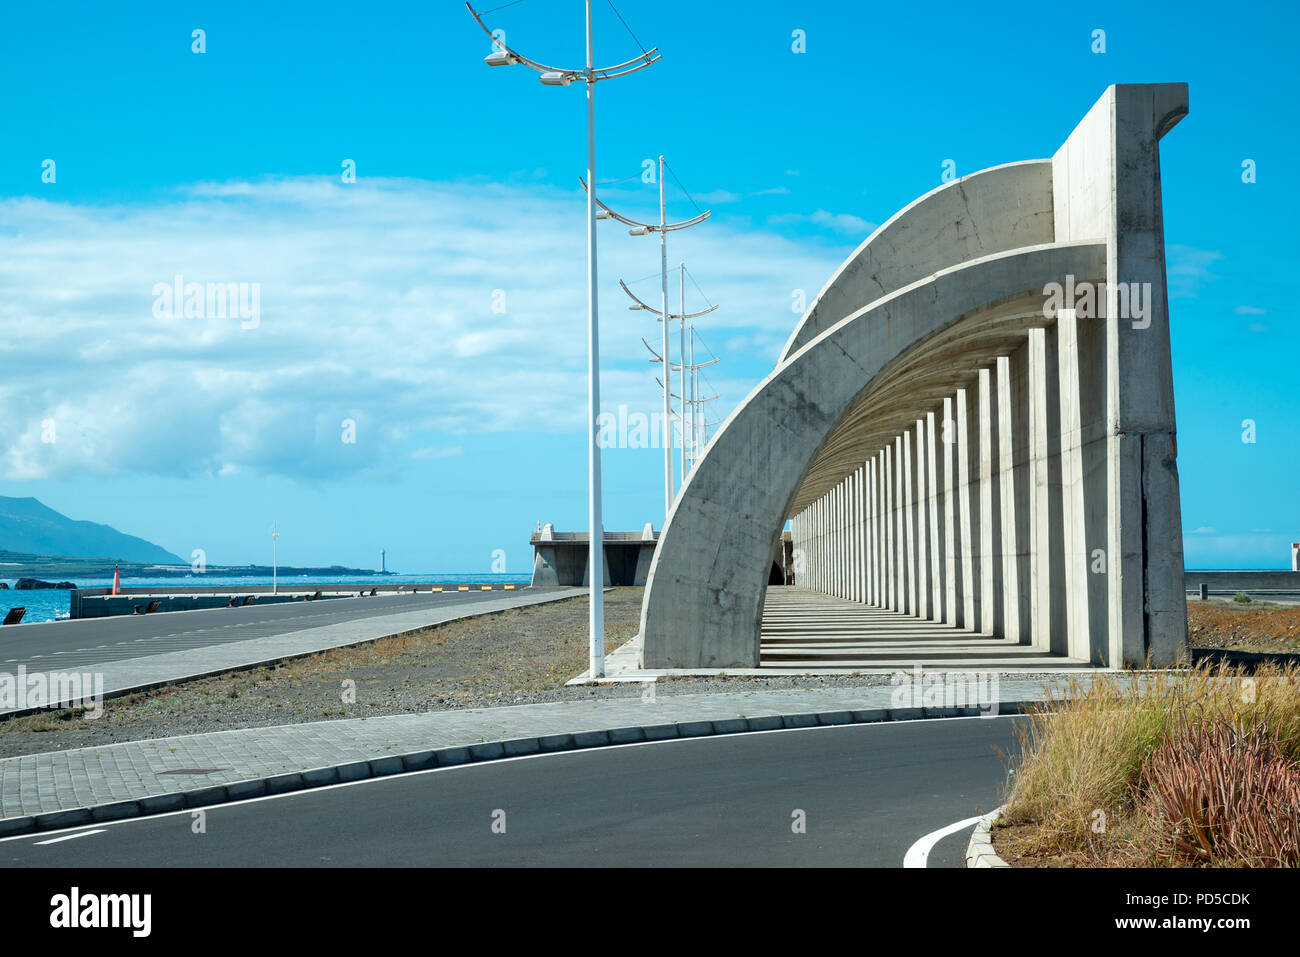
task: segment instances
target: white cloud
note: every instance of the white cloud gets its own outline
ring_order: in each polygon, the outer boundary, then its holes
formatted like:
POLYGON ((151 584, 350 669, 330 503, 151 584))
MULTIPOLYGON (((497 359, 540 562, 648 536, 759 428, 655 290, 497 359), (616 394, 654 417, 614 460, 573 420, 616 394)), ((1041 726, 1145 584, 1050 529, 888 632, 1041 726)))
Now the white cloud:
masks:
POLYGON ((453 457, 460 457, 464 451, 463 447, 457 446, 458 447, 440 448, 426 447, 415 450, 411 455, 412 459, 422 460, 452 458, 453 457))
POLYGON ((1262 315, 1266 314, 1266 310, 1262 308, 1246 305, 1240 305, 1235 308, 1234 312, 1238 315, 1262 315))
POLYGON ((1218 279, 1212 270, 1213 264, 1225 258, 1221 252, 1174 244, 1167 246, 1166 269, 1170 298, 1195 298, 1203 286, 1218 279))
POLYGON ((811 214, 780 214, 769 217, 767 221, 770 225, 782 225, 810 223, 856 239, 864 239, 876 230, 877 225, 855 215, 843 213, 836 214, 823 209, 819 209, 811 214))
MULTIPOLYGON (((15 481, 97 474, 334 476, 401 467, 451 434, 511 431, 581 431, 586 403, 586 265, 581 193, 537 186, 368 179, 347 186, 325 177, 199 184, 155 202, 112 206, 81 206, 24 198, 0 201, 0 319, 6 334, 0 338, 0 476, 15 481), (154 314, 154 287, 179 275, 198 283, 258 283, 261 323, 244 329, 237 318, 161 318, 154 314), (347 419, 354 423, 356 442, 344 441, 347 419)), ((796 318, 788 312, 792 288, 819 288, 838 262, 838 253, 757 230, 729 227, 714 221, 672 236, 670 261, 684 260, 718 310, 701 325, 709 341, 783 342, 796 318)), ((603 404, 653 404, 657 388, 640 337, 657 343, 658 327, 645 313, 629 313, 616 280, 658 272, 658 244, 601 226, 603 404)), ((714 407, 724 415, 771 366, 779 344, 768 354, 723 355, 730 390, 714 407)), ((698 298, 688 279, 688 304, 698 298)))
POLYGON ((715 205, 739 202, 742 198, 740 195, 724 189, 719 189, 701 194, 696 197, 698 202, 711 205, 715 205))

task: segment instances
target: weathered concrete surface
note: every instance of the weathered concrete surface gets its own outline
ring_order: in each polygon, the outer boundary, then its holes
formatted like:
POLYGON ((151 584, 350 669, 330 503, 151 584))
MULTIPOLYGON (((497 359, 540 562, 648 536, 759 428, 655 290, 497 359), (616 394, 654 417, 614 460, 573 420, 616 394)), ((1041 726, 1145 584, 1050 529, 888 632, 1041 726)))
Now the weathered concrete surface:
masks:
POLYGON ((1157 142, 1188 110, 1185 84, 1111 86, 1052 158, 996 167, 946 185, 917 200, 876 231, 839 269, 796 328, 776 369, 732 414, 677 499, 652 565, 641 622, 645 667, 755 667, 767 560, 786 520, 790 521, 797 585, 1106 666, 1171 665, 1186 652, 1185 608, 1157 142))
MULTIPOLYGON (((548 522, 540 532, 533 535, 531 541, 535 551, 532 587, 589 586, 589 535, 585 532, 556 532, 548 522)), ((656 535, 648 523, 641 532, 604 532, 603 554, 604 570, 603 585, 645 586, 652 556, 656 544, 656 535)))
POLYGON ((782 362, 836 322, 865 305, 941 269, 990 254, 1054 241, 1051 163, 1046 160, 1031 160, 991 168, 948 182, 914 201, 878 228, 833 275, 792 334, 780 358, 782 362))
POLYGON ((1104 275, 1104 246, 1094 243, 1046 245, 985 257, 935 274, 851 315, 826 331, 775 370, 736 410, 713 440, 678 496, 653 560, 642 617, 645 667, 755 667, 759 660, 759 627, 768 561, 809 464, 829 433, 859 397, 887 383, 889 367, 932 336, 964 342, 966 356, 978 358, 981 338, 995 345, 1005 325, 1032 321, 1041 308, 1041 288, 1059 274, 1104 275))

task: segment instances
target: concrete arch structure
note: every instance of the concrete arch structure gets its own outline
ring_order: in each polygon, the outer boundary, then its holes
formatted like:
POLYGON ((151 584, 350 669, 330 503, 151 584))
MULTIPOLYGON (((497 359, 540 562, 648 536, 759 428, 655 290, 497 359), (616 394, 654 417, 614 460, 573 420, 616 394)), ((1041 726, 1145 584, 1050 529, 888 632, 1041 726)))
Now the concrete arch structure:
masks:
POLYGON ((775 369, 732 413, 681 490, 655 550, 642 611, 642 663, 645 668, 758 667, 763 603, 773 555, 788 520, 793 539, 796 585, 1110 666, 1174 662, 1186 649, 1186 628, 1157 141, 1188 111, 1185 84, 1111 86, 1052 158, 996 167, 947 184, 918 199, 881 226, 837 271, 795 329, 775 369), (1053 284, 1086 296, 1051 303, 1053 284), (1092 317, 1087 292, 1104 299, 1092 317))

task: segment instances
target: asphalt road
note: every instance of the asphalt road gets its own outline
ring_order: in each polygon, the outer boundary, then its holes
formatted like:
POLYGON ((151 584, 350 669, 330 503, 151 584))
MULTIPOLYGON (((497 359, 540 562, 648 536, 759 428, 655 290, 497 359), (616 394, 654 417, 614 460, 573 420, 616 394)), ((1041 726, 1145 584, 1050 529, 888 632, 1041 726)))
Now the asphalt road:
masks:
MULTIPOLYGON (((713 737, 546 755, 423 772, 208 808, 204 814, 205 833, 194 834, 194 811, 30 836, 0 841, 0 866, 114 867, 387 866, 825 866, 900 866, 909 847, 923 835, 998 806, 1005 775, 1002 753, 1013 752, 1015 717, 925 720, 713 737), (805 814, 806 832, 795 833, 796 811, 805 814), (504 821, 505 833, 494 833, 493 823, 504 821)), ((970 828, 942 839, 930 853, 929 866, 961 866, 970 828)))
POLYGON ((470 605, 514 594, 496 590, 489 592, 457 592, 384 595, 265 605, 58 621, 0 627, 0 667, 10 672, 21 663, 31 670, 66 669, 270 636, 287 632, 374 617, 461 604, 470 605))

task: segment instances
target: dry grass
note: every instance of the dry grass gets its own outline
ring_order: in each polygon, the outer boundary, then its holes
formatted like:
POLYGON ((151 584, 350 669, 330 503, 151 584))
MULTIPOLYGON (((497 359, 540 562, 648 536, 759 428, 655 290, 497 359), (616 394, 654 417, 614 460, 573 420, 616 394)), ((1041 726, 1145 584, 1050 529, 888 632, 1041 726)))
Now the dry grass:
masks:
MULTIPOLYGON (((1237 670, 1202 666, 1180 675, 1142 674, 1122 679, 1095 677, 1088 683, 1073 682, 1063 700, 1048 703, 1019 730, 1022 760, 1009 795, 1004 820, 1018 833, 1012 851, 1017 855, 1061 857, 1095 866, 1181 863, 1171 852, 1177 823, 1169 820, 1169 806, 1152 791, 1151 762, 1158 752, 1165 761, 1174 749, 1193 765, 1211 760, 1214 749, 1204 732, 1225 724, 1266 736, 1272 750, 1262 765, 1279 765, 1300 759, 1300 674, 1295 667, 1262 669, 1249 676, 1237 670)), ((1239 856, 1208 860, 1204 863, 1245 863, 1239 856)), ((1229 765, 1236 757, 1232 753, 1217 758, 1229 765)))

